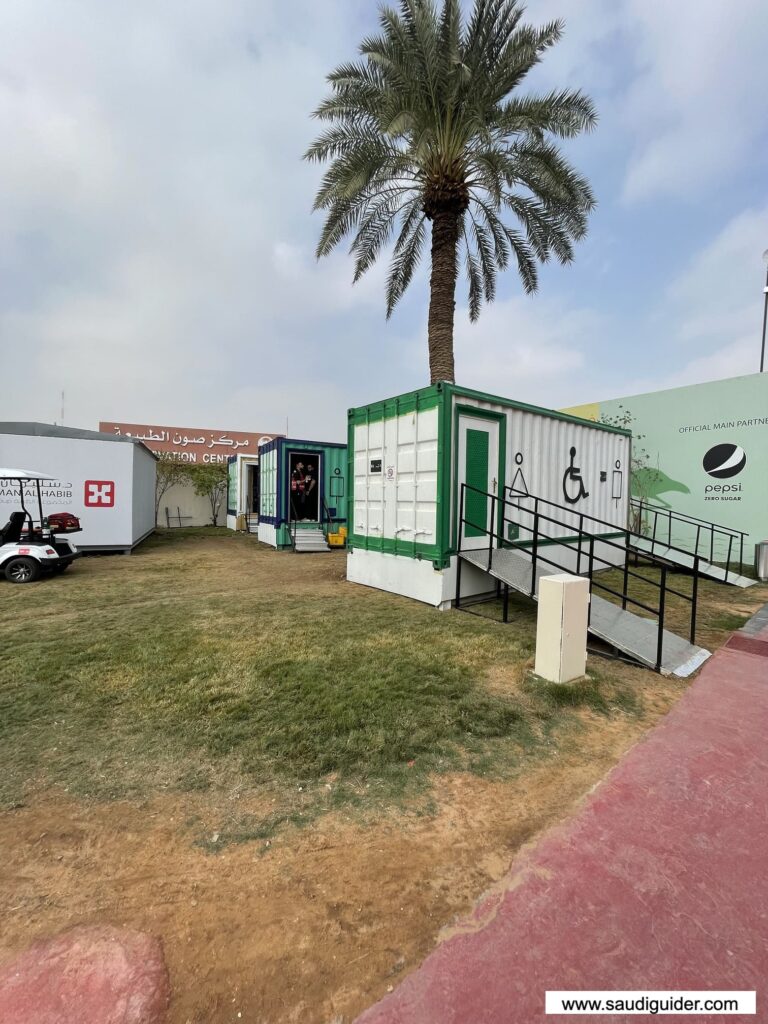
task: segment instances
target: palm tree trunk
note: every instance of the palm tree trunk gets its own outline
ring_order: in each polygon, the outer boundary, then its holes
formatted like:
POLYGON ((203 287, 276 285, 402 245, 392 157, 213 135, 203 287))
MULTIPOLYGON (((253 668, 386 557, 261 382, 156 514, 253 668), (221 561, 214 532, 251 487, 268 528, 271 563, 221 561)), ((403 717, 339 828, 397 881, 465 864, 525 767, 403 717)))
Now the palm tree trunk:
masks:
POLYGON ((457 257, 459 217, 455 210, 442 210, 434 214, 432 221, 430 299, 428 322, 428 338, 430 373, 430 382, 447 381, 453 383, 455 378, 453 341, 455 305, 455 292, 457 276, 457 257))

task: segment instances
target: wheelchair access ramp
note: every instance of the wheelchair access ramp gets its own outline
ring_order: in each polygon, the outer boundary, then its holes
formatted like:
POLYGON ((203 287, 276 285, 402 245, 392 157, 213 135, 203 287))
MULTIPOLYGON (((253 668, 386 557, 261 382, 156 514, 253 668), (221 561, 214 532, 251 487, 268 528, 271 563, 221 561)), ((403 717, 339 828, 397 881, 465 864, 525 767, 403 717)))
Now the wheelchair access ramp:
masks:
MULTIPOLYGON (((643 554, 651 554, 659 559, 679 567, 692 570, 696 561, 696 557, 693 553, 652 540, 652 538, 636 534, 630 534, 630 543, 633 549, 643 554)), ((726 566, 711 563, 699 556, 698 561, 698 571, 701 576, 741 588, 746 588, 754 585, 756 580, 743 576, 726 566)))
MULTIPOLYGON (((659 638, 656 622, 639 616, 591 592, 590 603, 589 633, 635 660, 653 669, 657 669, 659 638)), ((475 565, 514 590, 538 600, 538 580, 561 570, 545 565, 537 564, 535 590, 531 594, 532 561, 509 549, 496 549, 493 554, 491 569, 487 569, 488 549, 461 551, 460 558, 475 565)), ((658 669, 662 674, 686 677, 699 668, 711 653, 662 628, 661 662, 658 669)))
POLYGON ((492 511, 488 521, 499 529, 468 521, 465 515, 465 491, 477 490, 462 483, 460 514, 460 537, 465 524, 485 533, 489 542, 482 547, 458 550, 456 606, 461 606, 461 564, 470 563, 504 585, 504 622, 508 621, 508 594, 510 589, 537 600, 540 578, 567 571, 590 579, 590 607, 588 627, 590 634, 632 659, 663 674, 688 677, 710 657, 710 652, 695 643, 698 573, 692 572, 690 594, 671 587, 666 563, 652 554, 644 556, 651 562, 651 576, 629 566, 632 551, 627 535, 618 541, 605 534, 579 526, 574 538, 573 512, 547 500, 531 496, 522 498, 507 491, 502 497, 483 492, 492 511), (685 639, 664 627, 668 598, 680 598, 691 604, 689 639, 685 639), (613 570, 622 577, 620 584, 602 577, 601 570, 613 570), (512 525, 518 538, 527 531, 531 540, 510 540, 512 525), (598 595, 596 589, 613 597, 614 601, 598 595), (655 604, 646 594, 656 594, 655 604), (633 584, 640 596, 632 594, 633 584))
POLYGON ((632 498, 630 504, 631 530, 628 543, 639 553, 652 555, 672 565, 689 570, 697 569, 701 576, 742 588, 753 586, 756 581, 743 575, 745 532, 704 520, 640 499, 632 498))

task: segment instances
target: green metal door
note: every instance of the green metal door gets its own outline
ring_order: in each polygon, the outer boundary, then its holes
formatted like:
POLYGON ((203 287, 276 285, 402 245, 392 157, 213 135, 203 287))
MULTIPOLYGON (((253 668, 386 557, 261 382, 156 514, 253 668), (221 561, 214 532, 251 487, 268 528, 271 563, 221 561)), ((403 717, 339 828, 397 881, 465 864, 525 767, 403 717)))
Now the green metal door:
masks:
POLYGON ((465 517, 468 521, 465 528, 465 537, 485 536, 488 516, 489 466, 489 434, 487 430, 469 428, 466 432, 465 465, 464 479, 468 486, 465 495, 465 517), (477 491, 469 490, 476 487, 477 491))
POLYGON ((482 547, 489 543, 489 530, 495 529, 491 520, 493 502, 491 496, 498 494, 500 470, 499 466, 500 424, 498 419, 487 418, 480 410, 471 414, 462 412, 458 418, 457 497, 460 501, 462 483, 467 485, 464 491, 464 524, 462 530, 462 546, 467 548, 482 547))

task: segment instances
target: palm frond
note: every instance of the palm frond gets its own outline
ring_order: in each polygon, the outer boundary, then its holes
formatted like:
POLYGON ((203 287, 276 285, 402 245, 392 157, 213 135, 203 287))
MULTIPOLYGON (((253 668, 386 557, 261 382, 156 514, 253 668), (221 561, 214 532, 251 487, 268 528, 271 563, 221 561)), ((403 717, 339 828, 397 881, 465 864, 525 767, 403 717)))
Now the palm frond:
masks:
POLYGON ((426 216, 420 211, 420 202, 414 202, 409 210, 404 215, 400 233, 394 247, 394 253, 387 278, 386 298, 387 320, 391 317, 395 307, 407 288, 420 261, 426 235, 426 216))
POLYGON ((595 127, 597 116, 591 100, 582 92, 568 87, 539 94, 522 90, 523 80, 562 36, 563 24, 556 20, 540 26, 525 25, 521 0, 475 0, 465 15, 460 0, 393 0, 379 8, 378 30, 363 38, 356 58, 341 64, 328 76, 329 93, 313 113, 325 127, 304 153, 307 160, 326 165, 313 205, 326 213, 316 253, 326 256, 345 236, 351 238, 355 282, 392 246, 386 291, 388 317, 410 283, 424 251, 428 220, 444 209, 457 220, 461 267, 469 285, 469 318, 476 319, 483 303, 496 296, 496 275, 514 262, 525 292, 538 288, 538 264, 554 259, 565 264, 573 259, 575 243, 584 236, 595 201, 590 185, 562 155, 554 140, 572 138, 595 127))

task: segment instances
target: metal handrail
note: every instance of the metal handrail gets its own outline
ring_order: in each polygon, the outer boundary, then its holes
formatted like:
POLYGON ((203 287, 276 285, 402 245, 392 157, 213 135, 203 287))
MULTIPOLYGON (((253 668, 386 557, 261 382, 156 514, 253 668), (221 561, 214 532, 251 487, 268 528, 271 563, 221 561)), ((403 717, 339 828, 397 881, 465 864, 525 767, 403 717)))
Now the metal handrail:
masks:
POLYGON ((673 521, 687 526, 696 527, 696 535, 694 552, 698 557, 702 534, 709 534, 709 563, 715 563, 715 536, 728 541, 728 551, 725 567, 725 582, 728 582, 728 576, 731 571, 731 562, 734 539, 739 541, 739 572, 743 574, 744 562, 744 542, 748 532, 738 530, 654 504, 642 498, 630 498, 630 505, 638 516, 638 522, 642 524, 643 512, 653 513, 653 529, 651 538, 636 531, 638 535, 651 542, 652 551, 658 543, 672 548, 671 542, 673 521), (667 541, 657 539, 659 516, 666 517, 667 541))
POLYGON ((289 496, 289 508, 290 512, 289 525, 289 536, 292 549, 295 554, 296 548, 296 525, 298 521, 292 497, 289 496))
POLYGON ((330 528, 336 523, 342 521, 343 517, 335 516, 331 516, 329 507, 327 503, 324 495, 321 495, 321 527, 327 542, 329 532, 333 532, 330 528))
MULTIPOLYGON (((649 539, 643 535, 639 534, 628 526, 621 526, 614 522, 583 512, 565 508, 560 504, 551 500, 529 494, 518 493, 510 486, 505 486, 504 491, 512 495, 519 501, 528 499, 537 501, 561 510, 568 515, 579 518, 579 529, 582 529, 585 519, 619 532, 649 539)), ((665 547, 672 551, 689 556, 691 552, 684 548, 665 543, 665 547)), ((564 527, 571 528, 569 523, 559 523, 564 527)), ((520 511, 532 513, 521 507, 520 511)), ((508 501, 512 499, 504 499, 508 501)))
MULTIPOLYGON (((574 513, 549 500, 530 495, 520 496, 535 503, 533 511, 515 504, 510 500, 463 483, 461 487, 458 532, 456 588, 456 606, 461 607, 461 556, 463 526, 469 525, 489 536, 487 571, 492 571, 494 547, 518 549, 531 555, 531 579, 530 596, 535 597, 537 563, 543 563, 561 571, 572 572, 570 568, 543 555, 539 552, 540 539, 553 541, 571 550, 577 545, 577 575, 588 577, 590 596, 594 589, 599 589, 621 599, 623 610, 629 603, 658 618, 657 635, 656 671, 660 670, 663 657, 664 624, 667 592, 691 602, 690 643, 695 643, 700 555, 694 554, 692 593, 688 595, 671 587, 667 582, 668 568, 663 560, 652 554, 646 557, 660 569, 660 580, 655 580, 629 568, 629 531, 623 531, 625 535, 622 543, 584 529, 583 518, 590 519, 603 525, 616 526, 585 513, 574 513), (593 578, 597 567, 619 568, 595 552, 595 542, 624 551, 623 582, 620 592, 593 578), (465 517, 465 497, 468 490, 491 499, 490 525, 475 523, 465 517), (629 577, 642 580, 659 590, 658 607, 653 607, 629 595, 629 577), (576 527, 539 510, 539 502, 571 515, 577 514, 583 517, 580 526, 576 527), (554 524, 563 529, 578 530, 577 539, 552 537, 540 531, 541 521, 554 524), (507 524, 527 531, 533 535, 530 545, 516 542, 503 535, 507 524), (533 527, 509 519, 506 513, 507 505, 533 518, 533 527), (587 572, 581 572, 581 560, 585 540, 588 548, 587 572), (499 503, 502 502, 501 532, 496 531, 499 503)), ((504 583, 503 621, 508 622, 508 584, 504 583)))
MULTIPOLYGON (((597 540, 609 546, 623 550, 627 546, 601 534, 591 533, 582 529, 579 533, 593 540, 597 540)), ((536 514, 540 520, 552 523, 563 528, 572 529, 570 525, 560 520, 539 512, 536 514)), ((634 577, 655 585, 656 581, 650 579, 634 570, 630 570, 628 564, 628 560, 625 560, 625 573, 634 577)), ((549 535, 541 534, 546 539, 557 539, 559 543, 569 548, 574 542, 566 539, 554 538, 550 538, 549 535)), ((516 523, 504 516, 503 521, 529 531, 533 532, 531 527, 526 526, 521 523, 516 523)), ((596 556, 598 561, 607 567, 616 568, 614 564, 605 559, 596 556)), ((513 504, 512 507, 525 514, 534 515, 534 513, 529 510, 513 504)), ((550 505, 557 504, 545 499, 538 499, 531 496, 533 500, 543 502, 550 505)), ((676 593, 679 596, 687 598, 685 593, 673 591, 670 587, 670 592, 676 593)), ((503 499, 505 507, 512 504, 508 499, 503 499)), ((661 565, 661 560, 656 556, 652 556, 652 561, 658 561, 661 565)), ((526 550, 526 545, 514 545, 526 550)), ((594 517, 590 517, 596 521, 601 522, 594 517)), ((607 522, 603 525, 610 525, 607 522)), ((512 541, 506 542, 512 544, 512 541)))
POLYGON ((708 526, 713 526, 718 530, 725 532, 730 532, 734 534, 748 535, 748 531, 739 531, 734 528, 696 517, 686 513, 680 512, 674 509, 667 509, 662 505, 658 505, 643 498, 638 498, 630 497, 630 504, 641 504, 652 510, 656 509, 662 512, 672 512, 676 518, 685 519, 708 526))

